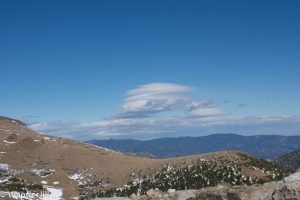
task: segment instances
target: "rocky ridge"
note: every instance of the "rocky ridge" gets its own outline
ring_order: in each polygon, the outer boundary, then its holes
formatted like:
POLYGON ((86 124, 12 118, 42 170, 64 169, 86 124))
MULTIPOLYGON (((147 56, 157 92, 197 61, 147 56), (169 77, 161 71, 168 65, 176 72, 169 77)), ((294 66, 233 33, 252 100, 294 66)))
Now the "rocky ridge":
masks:
POLYGON ((264 183, 265 184, 258 184, 250 186, 233 186, 229 184, 220 184, 214 187, 209 187, 198 190, 181 190, 177 191, 174 189, 169 189, 168 192, 163 192, 157 189, 151 189, 147 191, 145 195, 140 196, 132 195, 128 198, 123 197, 101 198, 96 198, 93 200, 296 200, 300 199, 300 172, 297 172, 284 179, 280 181, 264 183))

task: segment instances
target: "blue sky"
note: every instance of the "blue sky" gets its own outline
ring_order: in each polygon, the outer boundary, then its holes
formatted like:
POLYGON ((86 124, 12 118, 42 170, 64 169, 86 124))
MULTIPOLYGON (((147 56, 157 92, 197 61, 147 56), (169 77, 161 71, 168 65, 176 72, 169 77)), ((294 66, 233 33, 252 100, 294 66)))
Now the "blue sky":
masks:
POLYGON ((299 89, 300 77, 300 2, 295 0, 249 1, 177 1, 172 0, 118 1, 0 1, 0 93, 0 110, 2 115, 20 118, 26 121, 36 130, 55 135, 70 137, 77 139, 114 137, 127 138, 147 138, 186 135, 200 135, 218 132, 232 132, 244 134, 281 134, 292 135, 299 134, 300 122, 299 89))

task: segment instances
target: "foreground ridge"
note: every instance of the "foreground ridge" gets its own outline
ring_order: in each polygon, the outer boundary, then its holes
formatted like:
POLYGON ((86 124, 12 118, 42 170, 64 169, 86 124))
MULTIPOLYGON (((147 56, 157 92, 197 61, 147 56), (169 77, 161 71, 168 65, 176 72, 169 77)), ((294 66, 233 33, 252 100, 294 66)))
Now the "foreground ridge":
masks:
POLYGON ((228 184, 223 183, 213 187, 209 187, 203 188, 199 190, 180 190, 170 189, 166 192, 156 189, 151 189, 147 191, 145 195, 140 196, 132 195, 128 198, 124 197, 122 198, 118 197, 104 198, 94 198, 97 200, 130 200, 128 199, 137 200, 156 200, 160 199, 165 200, 187 200, 185 199, 194 200, 283 200, 300 199, 300 173, 297 172, 284 179, 280 181, 273 182, 269 182, 262 184, 235 186, 228 184))

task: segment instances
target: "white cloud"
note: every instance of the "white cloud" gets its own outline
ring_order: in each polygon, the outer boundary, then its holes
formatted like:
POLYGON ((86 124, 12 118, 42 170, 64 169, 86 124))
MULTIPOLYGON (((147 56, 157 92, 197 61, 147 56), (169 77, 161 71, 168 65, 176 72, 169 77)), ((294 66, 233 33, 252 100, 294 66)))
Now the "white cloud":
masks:
POLYGON ((211 133, 220 132, 231 132, 242 133, 242 129, 251 132, 256 133, 258 127, 262 130, 268 130, 268 133, 275 133, 272 126, 280 124, 279 131, 281 127, 294 127, 292 133, 300 127, 300 116, 278 116, 264 117, 252 116, 234 119, 226 112, 216 106, 214 102, 203 99, 195 99, 188 93, 193 89, 187 86, 169 83, 150 83, 152 84, 142 85, 126 92, 126 96, 120 106, 120 111, 113 115, 107 119, 94 122, 72 122, 32 123, 29 127, 35 130, 57 136, 61 136, 79 139, 83 140, 95 138, 120 137, 123 136, 134 136, 136 137, 156 134, 161 137, 165 136, 169 136, 181 130, 183 135, 190 135, 189 129, 197 130, 198 134, 207 134, 208 129, 211 133))
POLYGON ((121 111, 114 117, 122 117, 126 118, 131 117, 135 118, 144 117, 149 117, 162 112, 175 111, 181 110, 186 112, 189 116, 198 117, 203 117, 216 116, 225 114, 226 113, 216 107, 212 102, 205 100, 197 100, 193 98, 187 93, 193 89, 188 86, 181 85, 169 83, 150 83, 152 84, 143 85, 131 90, 126 93, 127 96, 123 102, 121 106, 121 111))
POLYGON ((203 100, 205 101, 193 101, 187 104, 186 107, 188 116, 193 117, 205 117, 220 116, 228 114, 215 106, 213 103, 214 102, 203 100))
POLYGON ((217 116, 223 115, 227 114, 223 111, 217 108, 205 108, 199 107, 201 108, 198 108, 188 112, 189 115, 195 117, 200 117, 217 116))
POLYGON ((119 117, 146 117, 160 112, 171 111, 179 109, 183 109, 185 104, 189 101, 191 97, 186 94, 187 92, 191 90, 191 87, 168 83, 150 83, 152 84, 142 85, 134 89, 130 90, 126 92, 126 97, 121 106, 121 111, 116 115, 119 117))

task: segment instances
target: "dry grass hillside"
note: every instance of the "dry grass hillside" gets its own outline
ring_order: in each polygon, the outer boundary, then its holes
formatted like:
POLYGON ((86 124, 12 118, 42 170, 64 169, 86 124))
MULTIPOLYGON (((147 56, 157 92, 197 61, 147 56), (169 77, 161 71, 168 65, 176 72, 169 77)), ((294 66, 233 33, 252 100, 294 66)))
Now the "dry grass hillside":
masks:
POLYGON ((190 163, 194 163, 200 159, 218 163, 232 163, 239 168, 239 172, 252 179, 268 177, 271 173, 275 173, 270 168, 269 172, 266 167, 258 160, 246 154, 240 152, 230 151, 168 159, 153 159, 145 157, 137 157, 90 145, 67 139, 47 136, 37 133, 27 128, 22 122, 8 118, 0 117, 0 163, 1 177, 0 182, 2 189, 4 183, 18 183, 22 180, 26 180, 27 183, 54 188, 61 188, 63 192, 62 198, 69 199, 78 196, 80 192, 84 193, 88 188, 92 188, 93 192, 97 192, 97 190, 107 190, 113 188, 121 187, 131 180, 137 179, 142 176, 149 176, 152 174, 156 174, 167 166, 171 166, 175 168, 186 167, 190 163))

